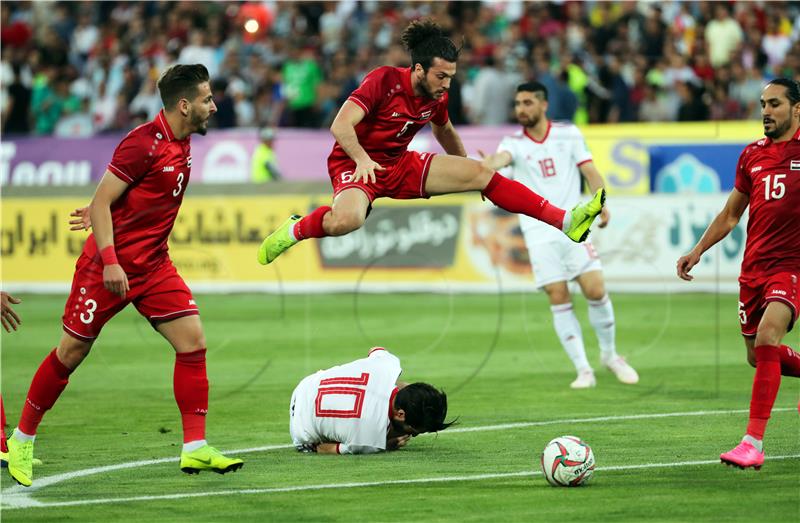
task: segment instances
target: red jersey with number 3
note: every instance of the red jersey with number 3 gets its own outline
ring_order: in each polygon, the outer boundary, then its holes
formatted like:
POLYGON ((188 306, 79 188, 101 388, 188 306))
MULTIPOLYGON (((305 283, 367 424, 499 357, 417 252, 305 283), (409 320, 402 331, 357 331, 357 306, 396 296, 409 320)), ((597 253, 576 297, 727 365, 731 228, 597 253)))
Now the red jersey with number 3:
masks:
POLYGON ((749 196, 749 214, 747 230, 747 240, 740 278, 740 282, 748 282, 784 271, 800 271, 800 129, 790 140, 776 143, 769 138, 764 138, 747 146, 739 158, 736 175, 735 189, 749 196))
MULTIPOLYGON (((411 68, 403 68, 384 66, 371 71, 365 78, 359 87, 351 93, 348 100, 358 105, 366 113, 364 117, 355 127, 359 143, 373 160, 380 164, 392 163, 400 158, 417 132, 431 120, 437 125, 445 125, 449 119, 447 108, 448 100, 447 92, 438 100, 423 96, 416 96, 411 85, 411 68)), ((350 159, 337 141, 329 157, 328 161, 350 159)))
MULTIPOLYGON (((173 227, 189 181, 191 162, 189 137, 182 140, 176 140, 162 110, 153 121, 142 125, 131 131, 117 147, 107 169, 130 186, 111 206, 115 250, 121 266, 127 274, 150 272, 168 257, 167 241, 173 227)), ((84 248, 84 254, 99 261, 95 239, 93 233, 88 239, 84 248)))

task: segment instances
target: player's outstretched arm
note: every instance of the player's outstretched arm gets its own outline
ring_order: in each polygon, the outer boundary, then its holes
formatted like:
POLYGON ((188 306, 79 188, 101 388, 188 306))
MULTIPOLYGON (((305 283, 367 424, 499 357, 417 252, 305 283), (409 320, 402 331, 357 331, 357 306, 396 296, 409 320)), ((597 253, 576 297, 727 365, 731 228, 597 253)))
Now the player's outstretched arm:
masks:
POLYGON ((316 446, 316 452, 319 454, 338 454, 338 449, 339 443, 321 443, 316 446))
POLYGON ((111 292, 120 296, 124 297, 129 288, 127 276, 117 261, 114 246, 113 227, 110 206, 128 189, 128 184, 107 170, 100 182, 90 205, 90 218, 93 225, 95 239, 104 264, 103 274, 104 286, 111 292))
POLYGON ((513 160, 511 153, 504 151, 500 151, 494 154, 486 155, 480 150, 478 150, 479 155, 482 159, 482 163, 488 168, 494 171, 497 171, 510 165, 513 160))
POLYGON ((440 144, 447 154, 464 157, 467 156, 466 151, 460 137, 449 119, 443 126, 437 125, 431 121, 432 132, 436 140, 440 144))
POLYGON ((8 332, 12 330, 16 331, 18 327, 21 323, 21 319, 11 305, 21 303, 21 300, 12 296, 6 292, 0 290, 0 320, 4 329, 8 332))
POLYGON ((699 241, 689 253, 681 257, 677 262, 677 276, 689 282, 694 278, 688 273, 700 260, 703 253, 728 235, 738 223, 749 202, 749 196, 735 189, 733 189, 723 209, 715 218, 708 227, 699 241))
POLYGON ((336 116, 330 128, 335 139, 348 155, 356 164, 356 168, 353 174, 353 181, 358 182, 363 180, 367 183, 376 181, 375 171, 385 170, 378 163, 372 160, 359 142, 355 127, 364 117, 366 113, 359 105, 351 101, 347 100, 342 106, 336 116))

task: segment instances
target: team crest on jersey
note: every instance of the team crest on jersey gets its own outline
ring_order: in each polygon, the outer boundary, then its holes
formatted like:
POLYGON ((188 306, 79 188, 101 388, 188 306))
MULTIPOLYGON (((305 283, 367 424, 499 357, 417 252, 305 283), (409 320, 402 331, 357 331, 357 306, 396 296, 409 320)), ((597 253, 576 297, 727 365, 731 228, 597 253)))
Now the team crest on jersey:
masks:
POLYGON ((790 165, 790 170, 800 170, 800 160, 791 160, 790 165))
POLYGON ((187 158, 187 167, 191 167, 192 163, 192 158, 193 157, 189 156, 187 158))

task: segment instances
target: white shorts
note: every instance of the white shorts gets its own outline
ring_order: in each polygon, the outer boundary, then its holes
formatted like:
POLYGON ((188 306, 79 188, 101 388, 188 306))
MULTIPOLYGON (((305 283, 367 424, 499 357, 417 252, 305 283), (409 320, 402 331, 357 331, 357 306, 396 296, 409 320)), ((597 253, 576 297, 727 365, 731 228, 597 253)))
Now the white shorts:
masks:
POLYGON ((549 284, 561 281, 570 281, 587 272, 602 270, 600 259, 591 242, 575 243, 564 235, 563 239, 544 243, 538 243, 530 242, 526 236, 526 243, 534 275, 535 285, 539 288, 549 284))

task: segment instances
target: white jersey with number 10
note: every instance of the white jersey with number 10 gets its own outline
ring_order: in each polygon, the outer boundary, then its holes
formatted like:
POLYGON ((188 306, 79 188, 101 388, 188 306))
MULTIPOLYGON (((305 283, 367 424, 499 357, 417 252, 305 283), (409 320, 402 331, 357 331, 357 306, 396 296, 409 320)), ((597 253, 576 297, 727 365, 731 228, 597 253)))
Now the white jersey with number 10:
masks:
POLYGON ((293 393, 290 408, 290 432, 295 446, 302 451, 320 443, 339 442, 338 452, 342 454, 359 454, 379 452, 385 450, 389 423, 389 409, 396 386, 396 382, 402 371, 399 359, 384 349, 377 346, 371 350, 368 357, 318 372, 302 380, 293 393))
MULTIPOLYGON (((506 151, 512 156, 512 163, 499 172, 505 176, 517 180, 545 198, 552 204, 568 211, 580 201, 580 165, 592 161, 592 156, 579 129, 571 123, 551 122, 542 141, 535 140, 524 129, 510 136, 504 137, 496 151, 506 151)), ((542 222, 520 214, 520 223, 522 231, 540 243, 560 240, 563 236, 562 232, 542 222)))

